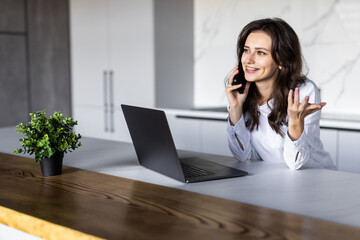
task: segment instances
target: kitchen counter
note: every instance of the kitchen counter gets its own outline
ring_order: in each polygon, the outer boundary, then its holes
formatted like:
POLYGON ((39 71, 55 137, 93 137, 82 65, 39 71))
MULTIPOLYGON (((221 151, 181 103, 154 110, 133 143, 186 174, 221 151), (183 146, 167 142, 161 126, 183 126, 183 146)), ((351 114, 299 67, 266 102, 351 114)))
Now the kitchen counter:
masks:
MULTIPOLYGON (((298 171, 290 171, 285 164, 278 164, 255 161, 240 162, 231 157, 210 154, 196 153, 196 155, 224 165, 240 169, 249 172, 248 176, 244 177, 189 184, 182 183, 145 168, 139 165, 132 144, 91 138, 82 138, 83 146, 72 153, 65 155, 64 165, 111 175, 140 181, 188 191, 268 208, 353 226, 360 228, 360 191, 360 175, 356 174, 320 169, 302 169, 298 171)), ((19 135, 11 128, 0 128, 0 152, 9 153, 19 144, 19 135)), ((180 157, 191 157, 195 153, 187 151, 179 151, 180 157)))
MULTIPOLYGON (((210 108, 188 109, 190 110, 184 109, 167 109, 169 108, 162 109, 168 114, 175 115, 180 118, 188 118, 213 120, 226 121, 228 114, 226 111, 226 107, 213 107, 215 108, 210 108)), ((320 121, 320 128, 332 129, 345 130, 356 131, 360 131, 360 116, 348 114, 322 114, 320 121)))
MULTIPOLYGON (((39 166, 31 159, 0 153, 0 193, 0 222, 44 239, 87 239, 91 240, 106 239, 144 239, 148 240, 187 239, 256 239, 260 238, 273 239, 360 239, 360 228, 305 216, 306 212, 300 215, 217 197, 213 197, 208 194, 198 194, 195 190, 171 188, 67 166, 63 166, 63 174, 49 177, 41 176, 39 166)), ((266 197, 268 184, 259 185, 255 178, 270 177, 272 183, 284 182, 276 188, 284 192, 280 197, 274 193, 273 198, 281 197, 289 200, 287 196, 293 196, 291 203, 296 206, 302 202, 309 208, 317 210, 318 206, 308 201, 308 193, 319 197, 318 193, 310 191, 324 188, 323 184, 313 186, 302 192, 302 197, 295 195, 302 188, 289 190, 298 179, 300 184, 305 183, 300 175, 311 180, 318 180, 304 171, 292 176, 293 172, 286 170, 290 175, 275 171, 272 176, 261 168, 262 163, 252 166, 254 176, 192 184, 181 183, 180 187, 192 186, 204 189, 209 193, 213 190, 224 193, 226 188, 225 195, 252 195, 253 190, 266 197), (252 179, 258 187, 250 186, 248 190, 230 192, 232 187, 236 191, 236 186, 247 185, 243 180, 252 179), (283 181, 283 176, 289 181, 283 181)), ((96 164, 100 167, 108 157, 104 155, 88 159, 89 153, 83 152, 75 159, 71 159, 73 163, 84 160, 89 166, 96 164)), ((336 220, 345 216, 358 216, 355 206, 349 214, 346 210, 347 203, 341 205, 342 211, 331 216, 336 220)), ((132 157, 119 155, 117 161, 113 163, 112 168, 123 168, 130 163, 132 157)), ((123 152, 132 151, 131 145, 119 142, 115 145, 121 148, 123 152)), ((110 142, 94 139, 99 150, 110 142)), ((163 185, 167 185, 169 178, 162 176, 163 185)), ((333 172, 324 172, 318 175, 329 174, 330 180, 333 172)), ((345 193, 335 187, 332 192, 345 193)), ((260 198, 265 202, 274 201, 268 198, 260 198)), ((351 218, 354 225, 358 223, 357 218, 351 218)), ((356 192, 351 192, 352 197, 357 198, 356 192)), ((14 239, 15 235, 9 235, 9 239, 14 239)), ((118 151, 116 147, 109 151, 118 151)), ((90 148, 86 143, 83 148, 90 148)))

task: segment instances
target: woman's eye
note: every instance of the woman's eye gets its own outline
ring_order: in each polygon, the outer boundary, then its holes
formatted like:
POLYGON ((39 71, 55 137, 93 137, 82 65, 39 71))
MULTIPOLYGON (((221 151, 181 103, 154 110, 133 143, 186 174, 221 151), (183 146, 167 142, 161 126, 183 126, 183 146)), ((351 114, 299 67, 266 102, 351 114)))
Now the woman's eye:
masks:
POLYGON ((259 51, 258 50, 258 54, 261 55, 265 55, 265 52, 259 51))
POLYGON ((249 53, 250 51, 248 49, 244 49, 244 53, 249 53))

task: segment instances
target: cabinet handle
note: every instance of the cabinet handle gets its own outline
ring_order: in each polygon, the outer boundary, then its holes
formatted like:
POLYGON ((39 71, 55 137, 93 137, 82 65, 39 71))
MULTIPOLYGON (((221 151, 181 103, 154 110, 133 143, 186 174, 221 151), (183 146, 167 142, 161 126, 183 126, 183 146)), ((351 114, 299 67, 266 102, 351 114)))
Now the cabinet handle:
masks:
POLYGON ((205 117, 191 116, 179 115, 175 115, 176 118, 187 119, 203 120, 219 121, 226 122, 227 120, 227 118, 217 118, 205 117))
POLYGON ((113 92, 113 82, 114 84, 113 78, 114 74, 112 70, 110 70, 109 73, 109 92, 110 110, 110 130, 112 133, 115 132, 114 123, 114 109, 113 92))
POLYGON ((108 89, 107 79, 108 71, 104 70, 106 71, 103 71, 103 80, 104 98, 104 122, 105 132, 107 132, 109 131, 108 122, 108 89))

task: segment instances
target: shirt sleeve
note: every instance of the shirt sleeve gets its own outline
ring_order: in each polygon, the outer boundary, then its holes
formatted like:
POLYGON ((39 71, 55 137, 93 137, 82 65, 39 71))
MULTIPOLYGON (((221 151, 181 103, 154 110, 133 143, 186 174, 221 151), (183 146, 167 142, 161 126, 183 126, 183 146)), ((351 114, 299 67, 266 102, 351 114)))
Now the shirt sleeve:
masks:
POLYGON ((228 122, 227 133, 229 147, 234 157, 241 161, 244 161, 251 158, 252 159, 260 159, 256 152, 252 147, 250 139, 250 132, 245 125, 245 121, 243 115, 240 120, 233 127, 231 124, 229 119, 228 122))
MULTIPOLYGON (((318 111, 306 117, 304 123, 304 129, 302 134, 298 140, 292 141, 286 132, 284 143, 284 150, 283 155, 286 163, 289 168, 293 170, 296 170, 302 167, 310 159, 312 151, 316 149, 317 146, 315 146, 318 141, 315 141, 315 138, 319 138, 320 132, 320 128, 319 124, 321 112, 318 111)), ((300 102, 302 102, 305 96, 309 96, 309 103, 320 103, 320 96, 317 88, 314 83, 310 82, 305 89, 300 88, 300 102)))

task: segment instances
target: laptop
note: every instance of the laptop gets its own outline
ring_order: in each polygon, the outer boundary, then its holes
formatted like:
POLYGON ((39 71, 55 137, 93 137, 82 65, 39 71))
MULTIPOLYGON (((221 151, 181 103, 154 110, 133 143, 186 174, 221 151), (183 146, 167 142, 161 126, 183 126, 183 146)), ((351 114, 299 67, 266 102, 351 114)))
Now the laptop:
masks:
POLYGON ((164 111, 122 104, 121 106, 130 134, 139 162, 142 166, 182 182, 188 183, 227 178, 245 176, 247 172, 215 163, 198 157, 186 158, 179 158, 164 111))

